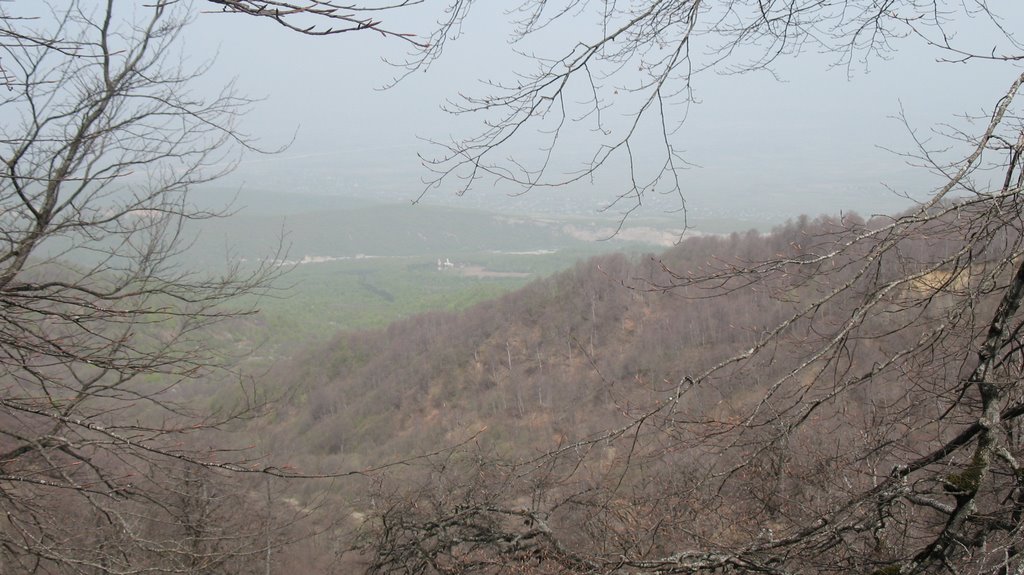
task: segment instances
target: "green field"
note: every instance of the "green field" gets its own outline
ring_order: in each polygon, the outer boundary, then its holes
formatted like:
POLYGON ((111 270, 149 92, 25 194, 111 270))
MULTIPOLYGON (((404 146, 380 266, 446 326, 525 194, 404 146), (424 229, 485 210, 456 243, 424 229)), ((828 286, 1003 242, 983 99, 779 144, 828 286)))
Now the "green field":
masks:
POLYGON ((435 259, 415 256, 370 258, 295 265, 281 281, 279 291, 258 301, 259 319, 275 343, 286 344, 326 338, 338 331, 382 326, 396 319, 423 311, 460 309, 517 288, 534 278, 549 274, 576 261, 580 254, 568 253, 532 256, 533 262, 524 256, 481 255, 457 261, 487 265, 490 269, 511 270, 530 274, 519 277, 475 277, 463 275, 458 268, 438 270, 435 259))
MULTIPOLYGON (((380 327, 400 318, 425 311, 461 309, 518 288, 531 281, 572 266, 581 259, 612 251, 643 252, 659 251, 663 248, 642 241, 665 223, 642 222, 640 230, 609 241, 598 241, 610 235, 618 222, 611 218, 562 218, 518 216, 449 207, 386 204, 341 197, 288 194, 254 193, 236 198, 235 204, 244 207, 229 217, 199 221, 190 229, 196 239, 185 254, 187 265, 215 271, 239 262, 251 266, 275 256, 287 272, 269 295, 239 302, 259 312, 226 325, 220 337, 236 343, 239 349, 256 348, 250 354, 266 362, 316 341, 324 341, 339 331, 380 327)), ((199 197, 212 208, 225 205, 233 199, 224 191, 215 190, 199 197)))

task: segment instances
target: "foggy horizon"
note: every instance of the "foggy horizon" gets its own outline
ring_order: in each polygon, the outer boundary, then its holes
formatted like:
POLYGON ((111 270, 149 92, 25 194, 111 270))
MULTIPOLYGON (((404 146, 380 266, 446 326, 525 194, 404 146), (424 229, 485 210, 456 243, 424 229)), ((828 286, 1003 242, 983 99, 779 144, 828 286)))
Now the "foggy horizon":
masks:
MULTIPOLYGON (((775 66, 778 79, 765 72, 735 76, 702 75, 695 81, 697 104, 693 105, 675 140, 692 166, 680 173, 689 213, 720 212, 737 200, 772 212, 774 221, 803 212, 812 215, 854 210, 864 215, 892 213, 911 206, 910 197, 926 197, 939 181, 898 154, 915 152, 910 128, 927 141, 937 125, 958 115, 981 112, 1009 81, 995 65, 936 63, 934 52, 913 37, 897 44, 895 56, 834 68, 835 56, 807 51, 795 57, 782 57, 775 66), (946 74, 956 66, 958 82, 950 83, 946 74), (909 126, 894 117, 905 109, 909 126)), ((380 90, 400 71, 381 60, 402 58, 406 45, 371 33, 318 38, 282 33, 275 24, 200 10, 186 34, 184 49, 191 60, 217 51, 215 66, 203 81, 212 85, 236 76, 240 93, 262 99, 242 121, 242 129, 271 149, 290 143, 278 156, 247 155, 224 183, 284 192, 287 180, 295 191, 376 197, 386 201, 410 202, 420 197, 426 172, 416 156, 436 151, 422 138, 439 139, 468 134, 480 118, 452 118, 439 107, 462 92, 483 92, 482 79, 508 80, 511 69, 521 69, 530 62, 511 53, 505 40, 510 30, 500 10, 489 14, 479 11, 466 20, 463 37, 451 42, 442 58, 425 73, 417 73, 390 89, 380 90)), ((459 199, 447 188, 428 190, 422 202, 523 212, 536 205, 571 206, 578 212, 596 211, 609 204, 617 191, 614 176, 558 189, 536 189, 517 199, 518 189, 479 183, 459 199)), ((637 216, 671 217, 680 208, 678 198, 648 196, 637 216)), ((572 150, 586 145, 586 134, 573 134, 575 139, 561 142, 565 166, 573 167, 572 150)), ((429 16, 423 12, 403 30, 429 30, 429 16)), ((539 46, 555 51, 558 44, 547 37, 539 46)), ((978 31, 960 30, 960 40, 978 31)))

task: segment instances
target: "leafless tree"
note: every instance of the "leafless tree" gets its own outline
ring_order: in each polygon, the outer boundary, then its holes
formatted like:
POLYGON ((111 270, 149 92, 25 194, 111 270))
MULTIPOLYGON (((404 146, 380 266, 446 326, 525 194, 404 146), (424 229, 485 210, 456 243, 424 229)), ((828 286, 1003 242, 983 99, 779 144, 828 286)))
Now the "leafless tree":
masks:
MULTIPOLYGON (((429 173, 425 192, 438 187, 463 193, 479 182, 503 183, 524 192, 540 187, 559 187, 598 179, 606 186, 618 186, 615 209, 626 215, 657 196, 675 197, 678 207, 685 207, 685 168, 690 167, 679 143, 686 135, 685 120, 698 100, 701 79, 710 75, 739 75, 755 71, 773 73, 776 62, 815 51, 834 55, 833 64, 853 71, 877 58, 893 57, 901 42, 912 41, 933 46, 937 58, 958 64, 982 60, 1012 63, 1020 61, 1021 48, 1012 21, 984 2, 904 1, 882 3, 854 0, 821 2, 732 0, 712 3, 699 0, 620 2, 600 0, 561 2, 526 0, 508 11, 515 24, 511 43, 525 58, 522 68, 504 77, 496 71, 479 89, 464 88, 445 106, 453 114, 475 118, 481 130, 434 143, 436 152, 424 157, 429 173), (979 35, 992 42, 983 46, 962 43, 958 28, 968 23, 987 30, 979 35)), ((435 33, 402 64, 405 73, 425 70, 451 46, 464 26, 473 26, 470 12, 487 9, 470 0, 449 1, 435 33)))
MULTIPOLYGON (((823 220, 780 231, 773 250, 748 259, 717 257, 699 269, 672 270, 637 278, 631 288, 701 299, 759 293, 788 318, 759 332, 751 346, 702 366, 684 366, 690 375, 653 394, 646 406, 626 405, 622 426, 555 447, 531 460, 504 461, 477 456, 455 465, 447 458, 399 503, 379 509, 371 527, 371 571, 422 573, 1024 573, 1024 493, 1021 434, 1024 316, 1024 230, 1020 200, 1024 175, 1024 117, 1020 103, 1024 47, 1014 37, 1021 27, 987 2, 760 1, 554 2, 527 0, 517 10, 520 42, 568 18, 595 17, 594 39, 575 38, 566 53, 542 60, 537 72, 455 105, 455 112, 488 116, 481 135, 445 144, 433 184, 460 178, 462 190, 484 176, 531 187, 563 184, 592 175, 621 154, 634 177, 619 198, 637 205, 652 191, 681 192, 670 104, 691 102, 691 88, 702 73, 768 70, 778 59, 816 48, 835 54, 837 64, 851 66, 877 56, 890 56, 907 36, 925 41, 950 62, 994 61, 1006 65, 1007 83, 984 114, 948 124, 942 144, 924 140, 910 157, 942 180, 928 198, 901 216, 823 220), (627 130, 600 130, 595 154, 577 173, 563 177, 548 171, 562 128, 577 117, 601 127, 607 106, 635 105, 627 130), (642 118, 654 116, 664 161, 647 180, 637 177, 634 153, 642 118), (547 128, 543 159, 531 166, 498 153, 534 125, 547 128), (992 31, 984 48, 960 44, 956 31, 968 19, 982 22, 992 31), (644 79, 629 85, 616 83, 621 69, 640 70, 644 79)), ((427 66, 440 48, 433 46, 409 66, 427 66)), ((460 2, 454 14, 464 15, 472 2, 460 2)))
MULTIPOLYGON (((6 88, 0 91, 0 397, 0 563, 4 572, 46 573, 227 572, 226 560, 244 572, 242 558, 264 559, 276 539, 257 523, 259 496, 248 506, 244 488, 224 486, 225 477, 255 470, 249 455, 205 434, 258 413, 262 399, 228 366, 231 349, 210 343, 217 323, 247 311, 231 303, 235 297, 267 290, 280 268, 235 263, 215 276, 188 270, 180 256, 189 246, 186 222, 223 215, 197 206, 189 194, 194 185, 214 179, 232 168, 240 150, 253 147, 235 124, 250 102, 227 88, 207 99, 194 93, 191 83, 204 69, 189 70, 175 56, 181 31, 190 14, 181 4, 164 0, 138 5, 107 1, 0 6, 0 43, 6 88), (187 396, 190 383, 205 378, 239 386, 239 404, 214 411, 193 409, 187 396)), ((284 526, 291 523, 290 514, 278 513, 284 526)))
MULTIPOLYGON (((526 189, 564 185, 622 168, 630 177, 617 196, 628 212, 657 192, 684 196, 679 169, 686 163, 674 141, 702 75, 770 70, 778 60, 813 49, 835 54, 835 65, 854 67, 877 57, 891 57, 908 37, 931 45, 939 58, 959 65, 981 60, 1005 64, 1008 84, 983 114, 950 123, 941 146, 923 138, 912 158, 943 180, 926 200, 899 217, 823 221, 789 230, 786 244, 753 260, 717 258, 698 270, 669 270, 638 279, 632 288, 671 292, 699 299, 747 292, 768 295, 789 318, 762 331, 749 348, 699 368, 640 407, 630 404, 622 426, 554 448, 531 460, 510 462, 481 456, 441 460, 404 499, 392 493, 371 522, 371 570, 423 573, 495 572, 678 573, 725 572, 1024 573, 1021 530, 1024 507, 1020 436, 1024 275, 1024 242, 1020 204, 1024 126, 1019 98, 1024 47, 1016 38, 1019 25, 986 0, 702 1, 523 0, 511 13, 517 24, 514 40, 521 47, 572 18, 593 20, 592 37, 569 36, 565 50, 538 56, 533 72, 489 84, 490 93, 462 96, 449 109, 484 119, 480 133, 446 142, 428 164, 435 172, 427 188, 453 183, 462 192, 483 178, 508 182, 526 189), (559 170, 562 135, 581 126, 596 134, 589 158, 568 173, 559 170), (988 27, 985 46, 967 45, 957 31, 968 19, 988 27), (508 154, 523 140, 541 152, 534 158, 508 154), (609 109, 628 111, 623 125, 609 120, 609 109), (713 395, 729 401, 700 401, 713 395)), ((341 31, 379 29, 379 21, 356 16, 358 9, 323 3, 291 4, 221 3, 225 9, 273 18, 302 33, 315 29, 292 24, 299 16, 341 21, 341 31)), ((406 63, 408 72, 429 68, 477 5, 471 0, 450 0, 437 30, 406 63)))
POLYGON ((218 6, 223 13, 234 13, 269 19, 292 31, 312 36, 325 36, 364 31, 372 31, 387 37, 401 39, 417 46, 425 47, 426 43, 414 34, 393 29, 382 21, 381 16, 424 3, 426 0, 403 0, 362 4, 344 4, 327 0, 290 1, 286 0, 206 0, 218 6))

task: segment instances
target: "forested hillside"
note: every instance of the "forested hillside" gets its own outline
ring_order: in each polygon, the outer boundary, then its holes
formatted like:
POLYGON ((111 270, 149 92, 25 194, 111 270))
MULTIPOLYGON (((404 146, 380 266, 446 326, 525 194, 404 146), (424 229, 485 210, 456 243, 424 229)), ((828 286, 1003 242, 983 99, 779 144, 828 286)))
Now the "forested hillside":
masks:
POLYGON ((271 373, 269 382, 300 391, 291 403, 282 435, 291 439, 274 452, 305 453, 328 468, 333 463, 364 466, 454 443, 487 427, 479 441, 504 455, 517 456, 548 447, 551 439, 575 437, 614 424, 629 397, 671 391, 686 374, 706 367, 742 345, 751 345, 766 326, 777 322, 787 310, 771 302, 766 294, 743 292, 728 298, 692 299, 681 293, 657 290, 671 280, 662 266, 678 269, 703 265, 711 258, 736 252, 784 247, 797 228, 790 228, 773 237, 770 247, 759 234, 721 239, 712 237, 690 240, 664 254, 633 257, 615 254, 584 260, 569 270, 460 313, 431 312, 393 323, 387 329, 340 334, 325 346, 316 346, 271 373))
MULTIPOLYGON (((884 376, 863 380, 843 398, 811 390, 813 374, 798 375, 792 383, 779 387, 857 302, 828 301, 814 318, 791 325, 765 354, 691 387, 694 378, 764 342, 769 330, 787 321, 803 303, 829 293, 852 261, 848 254, 821 262, 835 273, 829 280, 796 274, 758 283, 732 275, 716 282, 685 286, 685 277, 774 258, 794 258, 824 250, 850 232, 885 225, 848 217, 796 221, 769 234, 752 233, 690 239, 662 254, 600 256, 502 297, 458 313, 425 313, 378 330, 343 334, 270 372, 266 381, 293 392, 267 421, 268 449, 299 470, 370 469, 389 462, 410 461, 409 465, 389 469, 375 484, 332 484, 326 497, 360 518, 361 528, 378 534, 366 549, 387 570, 416 561, 405 546, 430 541, 432 551, 461 566, 474 552, 460 549, 465 528, 483 538, 478 544, 503 564, 530 562, 527 555, 505 555, 500 541, 529 534, 505 524, 509 513, 550 518, 552 528, 583 525, 569 540, 584 554, 653 554, 704 537, 724 543, 758 537, 759 530, 800 529, 835 501, 835 490, 885 475, 894 463, 867 434, 898 434, 898 450, 920 451, 944 432, 927 426, 899 432, 870 424, 895 410, 935 411, 936 405, 913 405, 913 396, 884 376), (773 385, 779 390, 779 409, 803 392, 817 407, 800 417, 800 430, 777 418, 750 425, 772 401, 764 399, 773 385), (460 510, 476 510, 439 533, 429 524, 460 510), (838 458, 848 462, 855 474, 824 472, 838 458), (502 508, 505 519, 472 517, 502 508), (443 455, 419 460, 417 456, 442 450, 443 455)), ((905 311, 901 302, 924 295, 939 300, 950 281, 939 272, 901 286, 891 297, 890 313, 871 318, 864 334, 847 343, 857 354, 832 366, 821 362, 834 386, 909 342, 906 323, 936 321, 932 310, 905 311)), ((941 257, 950 242, 924 238, 903 243, 903 255, 919 262, 941 257)), ((887 259, 876 271, 894 277, 910 260, 887 259)), ((562 572, 570 564, 556 558, 535 572, 562 572)), ((532 542, 529 553, 554 553, 542 542, 532 542)), ((304 496, 316 501, 325 494, 307 485, 304 496)))

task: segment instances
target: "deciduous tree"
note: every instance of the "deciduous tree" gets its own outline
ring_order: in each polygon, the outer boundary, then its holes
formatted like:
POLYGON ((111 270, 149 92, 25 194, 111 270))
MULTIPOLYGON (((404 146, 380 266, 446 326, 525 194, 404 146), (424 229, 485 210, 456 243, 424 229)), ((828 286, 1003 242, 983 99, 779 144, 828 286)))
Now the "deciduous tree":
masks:
MULTIPOLYGON (((446 143, 433 161, 438 186, 453 179, 461 190, 486 177, 530 188, 569 184, 621 159, 631 177, 618 198, 635 207, 653 192, 682 193, 674 104, 688 104, 701 74, 771 69, 774 62, 812 48, 834 54, 838 64, 852 66, 876 57, 898 57, 898 43, 910 38, 930 44, 937 57, 966 66, 982 61, 1004 65, 1007 84, 982 113, 939 130, 944 142, 922 141, 911 157, 942 180, 923 201, 899 216, 801 221, 740 257, 718 254, 699 269, 670 269, 671 280, 638 276, 631 289, 670 292, 692 299, 770 296, 780 323, 765 326, 748 346, 719 361, 683 366, 688 375, 655 393, 646 406, 622 406, 629 418, 622 426, 555 447, 530 461, 478 460, 458 479, 446 460, 435 480, 451 482, 442 492, 415 491, 415 503, 388 506, 376 517, 373 568, 378 571, 516 573, 830 573, 1021 573, 1024 490, 1020 439, 1024 276, 1021 186, 1024 181, 1024 117, 1019 99, 1024 48, 1016 39, 1020 24, 987 2, 776 1, 553 2, 528 0, 515 13, 519 26, 515 40, 522 43, 569 18, 595 18, 594 35, 573 40, 562 54, 538 60, 537 71, 453 104, 453 112, 487 117, 481 133, 446 143), (575 117, 598 127, 591 160, 566 176, 551 169, 562 133, 575 117), (535 164, 500 152, 532 127, 547 139, 535 164), (641 128, 645 117, 657 124, 658 166, 644 175, 634 151, 650 133, 641 128), (989 27, 983 48, 956 32, 969 22, 989 27), (602 129, 608 108, 630 111, 628 127, 602 129)), ((444 46, 434 44, 409 69, 427 66, 444 46)), ((453 19, 464 17, 472 2, 456 2, 453 19)))
POLYGON ((181 256, 189 246, 188 221, 223 215, 198 206, 190 194, 193 186, 216 178, 232 168, 240 150, 253 147, 236 123, 250 102, 227 87, 209 97, 195 93, 193 83, 204 68, 192 69, 176 57, 180 33, 190 15, 182 4, 161 0, 140 4, 109 2, 20 3, 0 8, 0 41, 5 89, 0 90, 0 374, 0 561, 4 572, 128 573, 162 571, 209 573, 249 556, 263 558, 281 537, 243 537, 248 531, 225 528, 244 524, 242 510, 262 507, 244 503, 244 489, 225 487, 223 477, 253 470, 249 456, 207 433, 259 412, 260 398, 229 366, 211 336, 220 321, 246 311, 230 303, 235 297, 267 289, 279 268, 231 263, 215 276, 188 270, 181 256), (190 383, 204 377, 240 387, 240 404, 217 410, 199 410, 187 399, 190 383))

